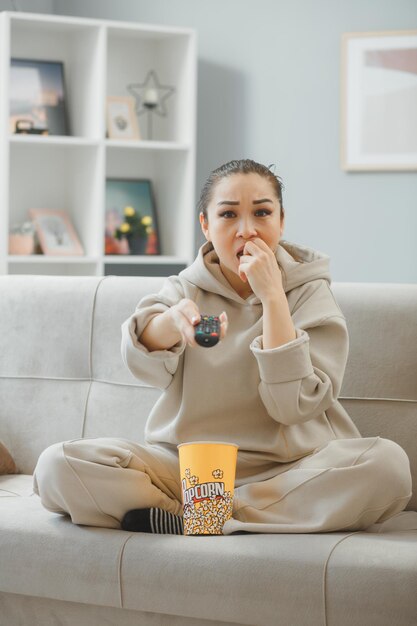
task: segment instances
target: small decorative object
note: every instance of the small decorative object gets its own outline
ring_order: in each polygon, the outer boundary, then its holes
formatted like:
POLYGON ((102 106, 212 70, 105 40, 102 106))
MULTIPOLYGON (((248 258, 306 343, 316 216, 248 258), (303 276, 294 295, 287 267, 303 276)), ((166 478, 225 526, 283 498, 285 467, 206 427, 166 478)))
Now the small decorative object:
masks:
POLYGON ((4 444, 0 440, 0 475, 14 474, 18 474, 19 471, 10 453, 4 444))
POLYGON ((106 179, 106 215, 105 254, 156 255, 160 254, 156 211, 151 181, 146 179, 106 179))
POLYGON ((34 223, 39 240, 40 246, 43 254, 47 255, 64 256, 76 256, 83 255, 84 252, 74 228, 66 212, 62 210, 40 209, 30 209, 29 214, 34 223))
POLYGON ((34 253, 35 246, 34 227, 33 223, 29 221, 19 224, 13 224, 10 229, 9 238, 9 255, 29 255, 34 253))
POLYGON ((48 135, 49 133, 48 129, 34 128, 34 123, 30 120, 16 120, 15 134, 33 134, 48 135))
POLYGON ((402 31, 372 32, 364 33, 347 33, 343 35, 342 44, 342 147, 341 154, 343 170, 417 170, 417 30, 402 31))
POLYGON ((136 84, 129 84, 127 87, 128 91, 133 95, 136 101, 136 114, 139 116, 146 112, 148 113, 148 139, 152 139, 152 115, 157 114, 162 117, 166 117, 167 113, 165 102, 171 94, 175 92, 175 88, 167 85, 161 85, 155 71, 151 69, 148 73, 144 82, 136 84))
POLYGON ((68 128, 65 101, 63 62, 20 59, 12 58, 10 72, 10 114, 9 121, 10 133, 14 134, 23 132, 33 134, 68 135, 68 128))
POLYGON ((139 127, 134 109, 134 99, 130 97, 107 97, 107 128, 109 138, 116 139, 140 139, 139 127))

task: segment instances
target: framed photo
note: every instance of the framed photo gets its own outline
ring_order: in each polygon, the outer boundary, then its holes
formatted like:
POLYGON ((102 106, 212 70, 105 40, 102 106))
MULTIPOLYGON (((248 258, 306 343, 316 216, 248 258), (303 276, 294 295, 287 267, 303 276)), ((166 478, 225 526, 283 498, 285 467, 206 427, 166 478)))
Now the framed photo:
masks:
POLYGON ((30 209, 29 214, 34 223, 36 231, 43 254, 47 255, 64 256, 83 255, 84 252, 76 233, 66 212, 62 210, 42 209, 30 209))
POLYGON ((403 31, 372 32, 364 33, 347 33, 342 36, 341 111, 341 161, 343 170, 417 170, 417 30, 403 31))
POLYGON ((157 215, 153 191, 152 182, 148 179, 130 179, 108 178, 106 182, 106 212, 105 235, 105 254, 156 255, 160 255, 160 248, 157 215))
POLYGON ((12 58, 10 70, 10 111, 9 120, 10 134, 21 133, 59 135, 69 135, 66 107, 64 81, 64 68, 62 62, 22 59, 12 58))
POLYGON ((107 97, 107 127, 108 137, 114 139, 140 139, 139 127, 134 108, 134 99, 130 97, 107 97))

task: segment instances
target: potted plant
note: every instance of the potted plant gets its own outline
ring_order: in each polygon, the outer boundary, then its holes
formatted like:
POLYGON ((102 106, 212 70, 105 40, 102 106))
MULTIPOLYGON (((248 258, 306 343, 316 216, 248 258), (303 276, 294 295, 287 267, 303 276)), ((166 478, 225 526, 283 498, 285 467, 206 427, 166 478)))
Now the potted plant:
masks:
POLYGON ((119 240, 125 238, 128 242, 130 254, 136 254, 134 255, 145 254, 148 237, 153 232, 152 223, 152 217, 147 215, 143 216, 131 206, 126 206, 123 212, 124 216, 124 220, 114 232, 114 237, 119 240))

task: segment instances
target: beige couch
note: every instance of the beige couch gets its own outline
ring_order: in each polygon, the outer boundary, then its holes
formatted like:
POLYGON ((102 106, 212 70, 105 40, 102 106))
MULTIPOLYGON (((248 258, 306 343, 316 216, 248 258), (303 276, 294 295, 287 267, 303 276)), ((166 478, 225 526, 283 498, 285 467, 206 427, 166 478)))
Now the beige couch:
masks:
MULTIPOLYGON (((416 490, 406 510, 381 532, 338 532, 323 534, 248 534, 204 538, 136 533, 73 525, 69 518, 46 511, 32 492, 31 474, 41 451, 54 442, 84 437, 120 436, 143 442, 144 421, 161 391, 140 385, 123 365, 120 354, 120 327, 143 295, 158 290, 164 278, 11 276, 0 278, 0 437, 12 453, 22 474, 0 477, 0 626, 110 625, 119 626, 161 625, 198 626, 241 624, 264 626, 417 626, 417 512, 416 490)), ((417 469, 417 285, 334 283, 333 291, 347 319, 350 335, 350 355, 340 399, 364 436, 378 435, 398 442, 409 454, 415 485, 417 469)))

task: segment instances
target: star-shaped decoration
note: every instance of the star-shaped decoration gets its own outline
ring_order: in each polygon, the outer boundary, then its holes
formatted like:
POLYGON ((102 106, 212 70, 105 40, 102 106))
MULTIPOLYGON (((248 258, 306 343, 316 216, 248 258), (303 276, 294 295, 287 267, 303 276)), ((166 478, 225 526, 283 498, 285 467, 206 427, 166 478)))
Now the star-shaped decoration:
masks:
POLYGON ((144 82, 137 84, 129 84, 127 87, 128 91, 132 94, 136 101, 135 110, 138 116, 147 111, 151 111, 163 117, 167 115, 167 111, 165 105, 166 99, 175 92, 175 88, 167 85, 161 85, 155 71, 151 69, 148 73, 144 82))

